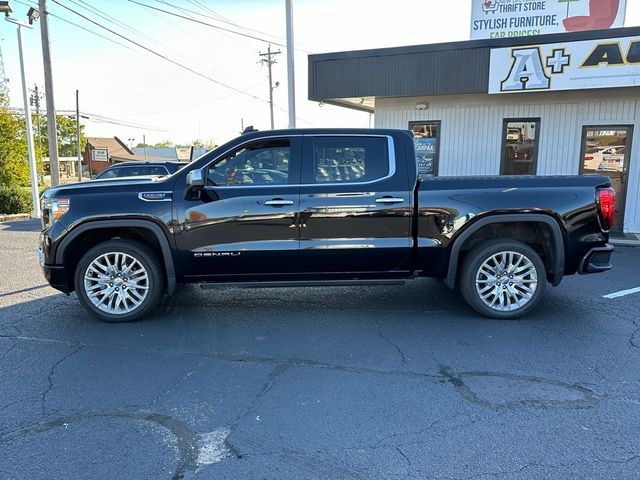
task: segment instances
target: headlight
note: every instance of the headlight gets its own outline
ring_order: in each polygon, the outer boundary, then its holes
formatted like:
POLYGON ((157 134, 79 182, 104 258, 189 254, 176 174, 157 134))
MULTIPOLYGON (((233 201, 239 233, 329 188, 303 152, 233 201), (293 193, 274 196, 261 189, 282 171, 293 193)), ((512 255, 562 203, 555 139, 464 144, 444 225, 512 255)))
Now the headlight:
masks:
POLYGON ((70 208, 70 200, 67 198, 44 198, 42 202, 43 218, 45 227, 48 227, 60 219, 70 208))

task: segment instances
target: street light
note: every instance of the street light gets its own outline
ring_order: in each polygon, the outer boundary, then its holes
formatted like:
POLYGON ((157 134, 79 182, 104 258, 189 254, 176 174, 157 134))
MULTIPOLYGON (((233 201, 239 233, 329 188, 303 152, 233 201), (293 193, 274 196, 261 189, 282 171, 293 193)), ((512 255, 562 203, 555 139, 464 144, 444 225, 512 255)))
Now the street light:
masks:
POLYGON ((22 27, 32 29, 32 24, 39 16, 39 12, 35 13, 35 9, 30 8, 28 15, 29 23, 21 22, 9 16, 12 11, 8 1, 0 1, 0 13, 5 13, 5 20, 16 25, 17 25, 17 33, 18 43, 24 106, 26 130, 32 196, 33 208, 34 212, 32 218, 41 218, 36 165, 33 138, 33 133, 29 97, 25 71, 22 40, 22 27))

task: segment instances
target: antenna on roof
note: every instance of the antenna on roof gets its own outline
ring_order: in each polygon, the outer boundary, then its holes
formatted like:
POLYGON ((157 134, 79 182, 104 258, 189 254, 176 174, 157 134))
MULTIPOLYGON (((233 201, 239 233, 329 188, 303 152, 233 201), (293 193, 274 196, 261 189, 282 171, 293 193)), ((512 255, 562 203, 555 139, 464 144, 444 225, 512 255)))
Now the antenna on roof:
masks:
POLYGON ((254 125, 249 125, 251 126, 248 126, 243 130, 242 135, 245 135, 251 133, 257 132, 259 131, 252 126, 254 125))

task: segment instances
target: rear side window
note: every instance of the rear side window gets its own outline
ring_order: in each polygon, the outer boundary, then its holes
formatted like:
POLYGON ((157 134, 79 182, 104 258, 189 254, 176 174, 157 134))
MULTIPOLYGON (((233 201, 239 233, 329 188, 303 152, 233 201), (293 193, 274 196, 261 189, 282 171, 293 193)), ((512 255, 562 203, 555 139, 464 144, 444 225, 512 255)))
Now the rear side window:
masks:
POLYGON ((386 177, 389 173, 389 164, 387 139, 379 137, 316 137, 313 141, 313 169, 314 181, 319 184, 330 183, 360 183, 374 181, 386 177))
POLYGON ((102 179, 114 178, 118 176, 118 170, 120 169, 110 169, 103 172, 97 176, 97 178, 102 179))

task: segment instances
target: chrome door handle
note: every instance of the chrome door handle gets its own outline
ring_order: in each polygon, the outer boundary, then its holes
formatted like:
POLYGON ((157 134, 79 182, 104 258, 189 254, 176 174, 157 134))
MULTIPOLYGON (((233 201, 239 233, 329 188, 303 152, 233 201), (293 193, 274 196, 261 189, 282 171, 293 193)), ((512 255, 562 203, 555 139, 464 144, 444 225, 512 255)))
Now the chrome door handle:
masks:
POLYGON ((376 199, 376 203, 381 204, 389 204, 404 203, 404 199, 403 198, 391 197, 384 197, 376 199))
POLYGON ((278 199, 272 199, 274 200, 266 201, 264 204, 268 206, 289 206, 294 204, 294 202, 290 200, 278 199))

